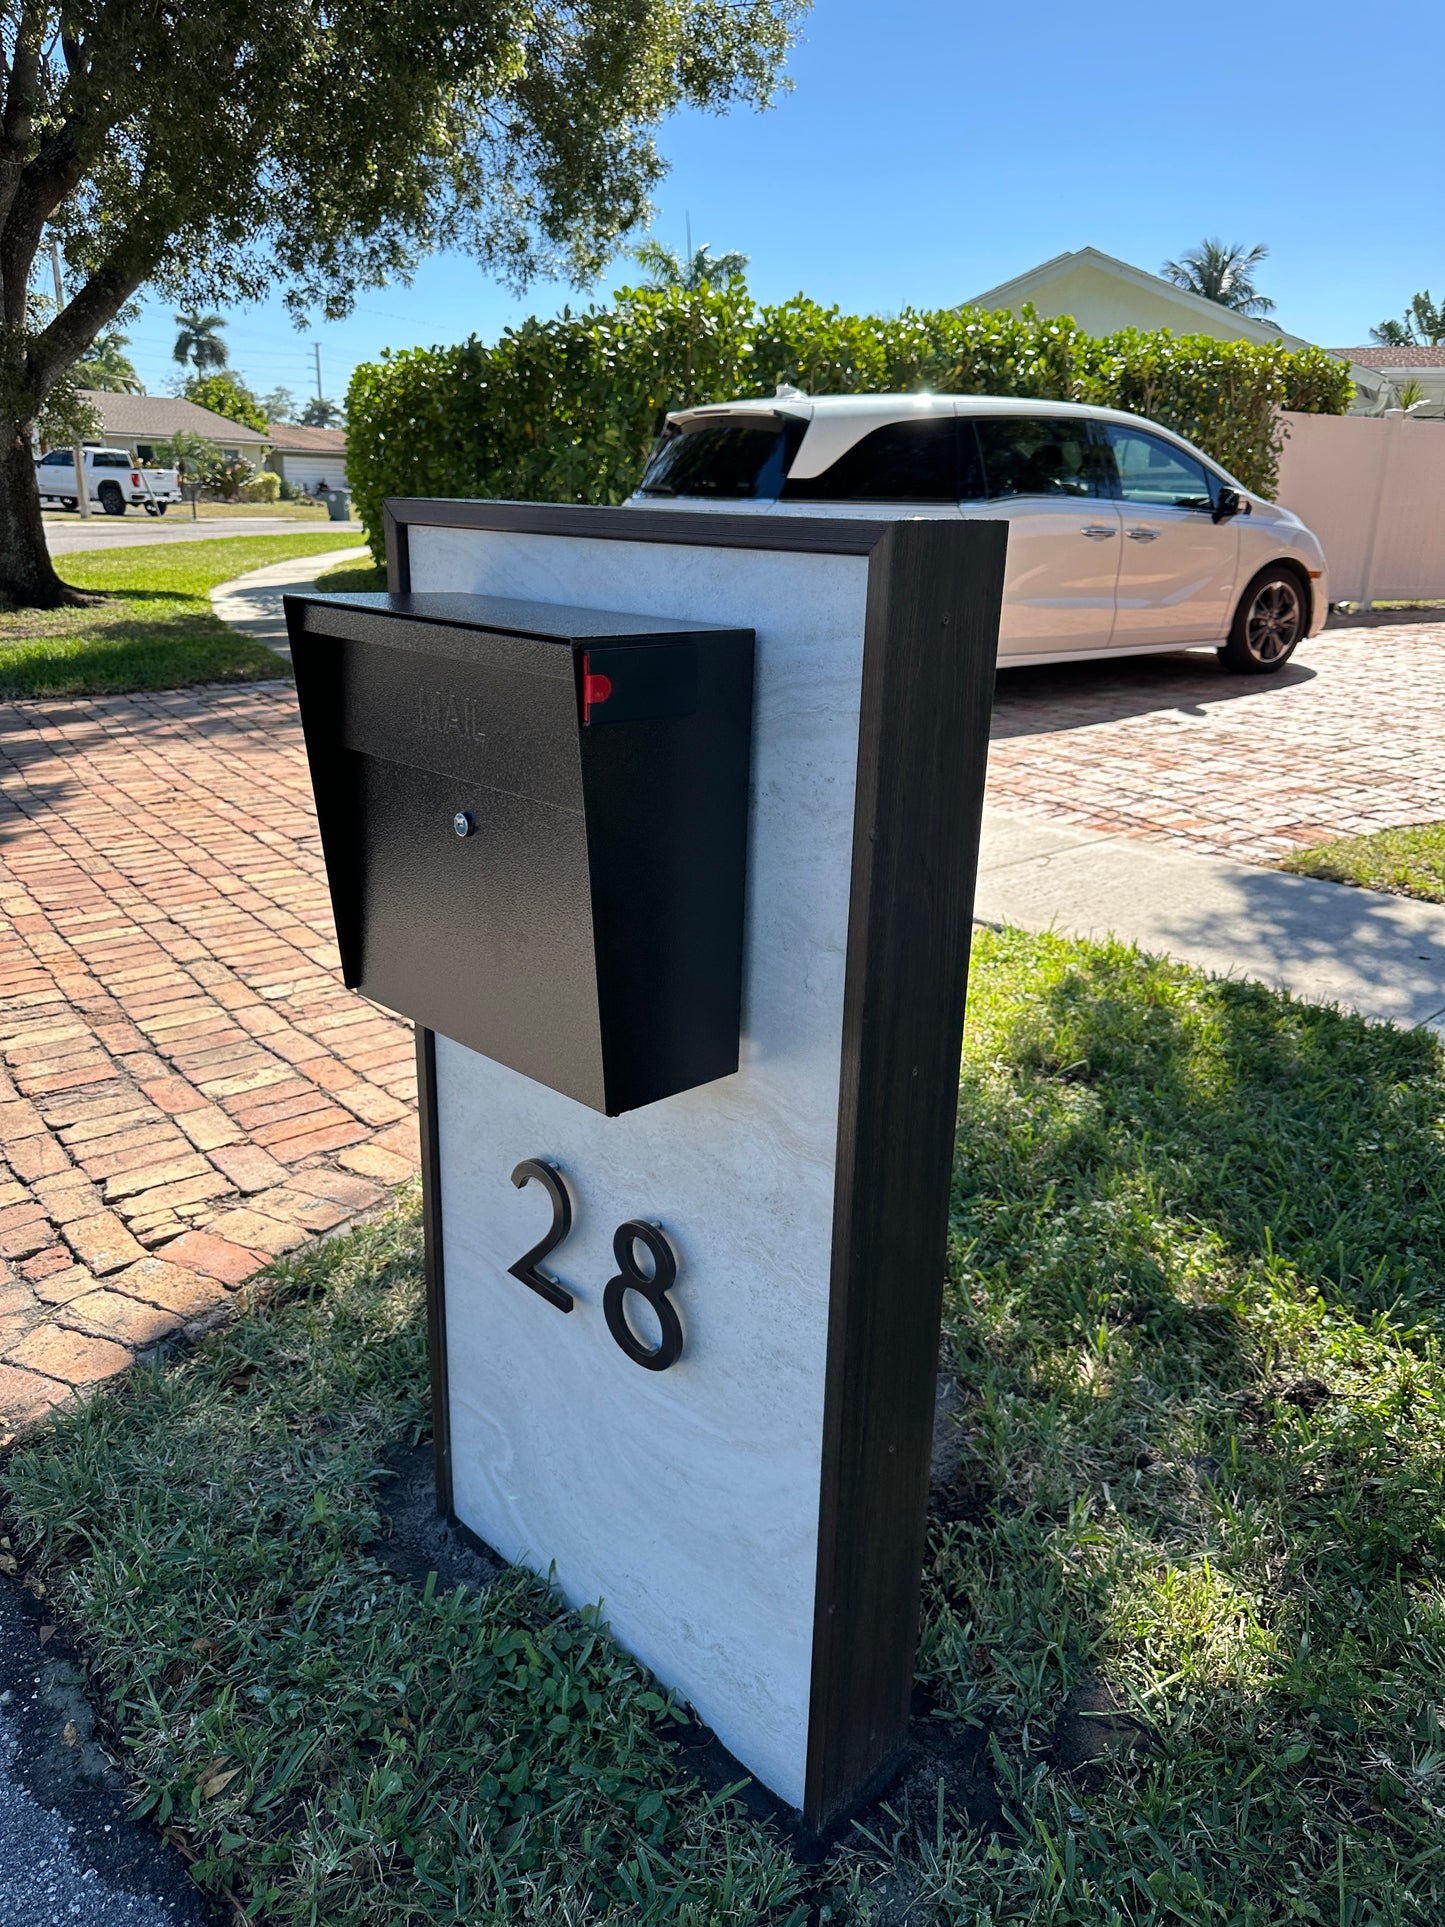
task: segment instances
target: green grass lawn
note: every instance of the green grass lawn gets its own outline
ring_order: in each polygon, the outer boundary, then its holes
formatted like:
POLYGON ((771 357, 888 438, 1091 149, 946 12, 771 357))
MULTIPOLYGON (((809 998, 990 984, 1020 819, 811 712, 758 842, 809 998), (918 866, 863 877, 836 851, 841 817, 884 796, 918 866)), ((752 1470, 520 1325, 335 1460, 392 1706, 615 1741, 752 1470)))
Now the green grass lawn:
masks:
POLYGON ((983 1739, 1002 1813, 995 1829, 971 1827, 931 1790, 852 1831, 820 1867, 798 1867, 775 1830, 690 1784, 673 1749, 668 1703, 598 1628, 519 1574, 480 1594, 423 1592, 390 1578, 375 1556, 382 1453, 426 1425, 417 1226, 407 1215, 278 1268, 276 1293, 186 1362, 139 1373, 10 1458, 11 1531, 86 1657, 120 1734, 141 1807, 187 1839, 204 1882, 233 1889, 253 1922, 378 1927, 404 1922, 813 1927, 813 1923, 1249 1927, 1437 1924, 1445 1915, 1445 1426, 1440 1341, 1445 1271, 1445 1067, 1438 1042, 1104 947, 1007 932, 979 940, 960 1102, 945 1349, 962 1386, 959 1470, 935 1501, 918 1680, 933 1719, 983 1739))
POLYGON ((335 565, 317 578, 318 585, 334 592, 384 592, 387 587, 387 572, 385 566, 372 563, 343 563, 335 565))
POLYGON ((1336 841, 1298 851, 1281 860, 1279 867, 1297 873, 1432 901, 1445 901, 1445 823, 1433 822, 1386 830, 1367 836, 1336 841))
POLYGON ((228 628, 210 611, 209 590, 236 576, 292 557, 323 553, 347 545, 356 538, 332 527, 326 530, 140 546, 63 555, 56 560, 57 570, 70 585, 108 598, 87 607, 48 611, 0 609, 0 698, 94 694, 268 678, 289 675, 288 663, 263 645, 228 628))

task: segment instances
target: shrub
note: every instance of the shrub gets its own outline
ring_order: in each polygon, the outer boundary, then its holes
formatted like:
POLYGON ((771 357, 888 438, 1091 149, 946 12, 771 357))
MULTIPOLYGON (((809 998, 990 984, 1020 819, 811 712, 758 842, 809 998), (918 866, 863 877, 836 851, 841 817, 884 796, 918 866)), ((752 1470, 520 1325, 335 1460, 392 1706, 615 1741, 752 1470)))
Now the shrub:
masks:
POLYGON ((204 486, 209 493, 227 501, 236 501, 240 496, 241 487, 251 480, 254 472, 250 464, 242 459, 228 459, 222 458, 204 470, 201 477, 204 486))
POLYGON ((895 317, 848 315, 800 296, 776 307, 757 307, 739 279, 719 287, 623 290, 615 304, 510 328, 490 349, 474 337, 455 347, 407 350, 356 368, 348 395, 348 462, 357 510, 380 559, 382 503, 387 496, 485 496, 565 502, 619 503, 631 492, 667 410, 710 400, 770 395, 783 380, 812 393, 934 391, 1085 400, 1151 416, 1197 443, 1250 488, 1273 495, 1283 434, 1279 411, 1343 413, 1352 394, 1348 368, 1323 352, 1133 330, 1091 339, 1068 319, 967 309, 906 311, 895 317))
POLYGON ((250 479, 240 484, 238 490, 240 499, 249 503, 275 503, 281 496, 281 479, 274 471, 263 469, 254 474, 250 479))
POLYGON ((174 467, 184 476, 194 477, 206 475, 222 463, 220 448, 214 443, 185 429, 155 444, 152 451, 153 461, 164 467, 174 467))

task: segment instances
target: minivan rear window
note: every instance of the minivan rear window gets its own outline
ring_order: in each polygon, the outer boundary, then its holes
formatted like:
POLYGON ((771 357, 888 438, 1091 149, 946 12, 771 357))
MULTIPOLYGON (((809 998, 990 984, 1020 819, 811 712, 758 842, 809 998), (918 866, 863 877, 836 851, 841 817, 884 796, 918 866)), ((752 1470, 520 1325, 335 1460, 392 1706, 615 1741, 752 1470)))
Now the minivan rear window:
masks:
POLYGON ((976 463, 975 446, 970 428, 964 449, 960 447, 960 423, 952 414, 916 417, 883 425, 862 436, 818 477, 788 479, 783 492, 785 499, 846 502, 957 503, 965 492, 976 463))
POLYGON ((643 474, 638 492, 652 497, 705 497, 715 499, 777 498, 781 493, 784 479, 806 427, 806 420, 785 415, 669 423, 643 474))

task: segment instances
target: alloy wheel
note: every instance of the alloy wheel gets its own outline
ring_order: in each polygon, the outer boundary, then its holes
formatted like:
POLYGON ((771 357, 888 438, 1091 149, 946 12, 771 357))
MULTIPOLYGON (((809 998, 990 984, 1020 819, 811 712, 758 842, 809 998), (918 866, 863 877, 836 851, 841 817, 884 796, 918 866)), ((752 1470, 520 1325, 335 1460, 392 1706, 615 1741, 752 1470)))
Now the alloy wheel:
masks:
POLYGON ((1260 664, 1272 664, 1280 661, 1287 655, 1298 639, 1301 627, 1301 598, 1296 588, 1287 580, 1277 578, 1262 585, 1252 602, 1245 624, 1245 643, 1251 657, 1260 664))

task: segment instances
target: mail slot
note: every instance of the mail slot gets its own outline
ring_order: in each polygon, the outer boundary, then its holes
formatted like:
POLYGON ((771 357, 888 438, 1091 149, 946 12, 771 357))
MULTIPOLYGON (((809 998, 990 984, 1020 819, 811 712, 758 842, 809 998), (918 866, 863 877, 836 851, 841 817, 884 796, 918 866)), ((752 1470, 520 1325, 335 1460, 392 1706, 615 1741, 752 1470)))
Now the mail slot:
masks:
POLYGON ((754 632, 501 598, 433 593, 287 596, 287 620, 344 978, 366 996, 593 1109, 613 1116, 735 1072, 738 1061, 754 632))

